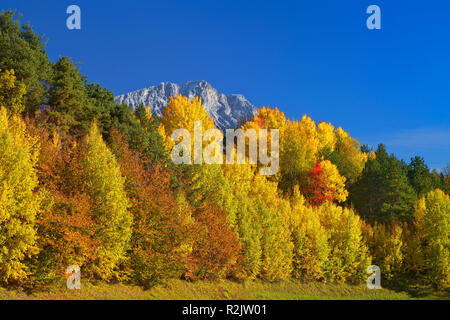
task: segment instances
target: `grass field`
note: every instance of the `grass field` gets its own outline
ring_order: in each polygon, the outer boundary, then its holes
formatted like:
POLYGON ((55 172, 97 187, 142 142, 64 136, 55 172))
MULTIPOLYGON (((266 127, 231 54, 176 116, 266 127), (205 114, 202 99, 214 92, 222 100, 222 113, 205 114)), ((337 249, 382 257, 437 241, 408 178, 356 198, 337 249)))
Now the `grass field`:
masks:
POLYGON ((240 283, 231 281, 218 281, 214 282, 206 281, 189 282, 180 280, 171 280, 162 285, 144 291, 141 287, 121 284, 111 284, 82 282, 81 290, 69 290, 65 288, 51 288, 27 293, 16 289, 10 289, 0 288, 0 299, 14 299, 18 300, 29 299, 59 300, 64 299, 85 299, 89 300, 96 299, 104 300, 119 299, 148 300, 229 300, 237 299, 248 300, 308 300, 315 299, 328 300, 332 299, 347 300, 394 300, 417 299, 450 299, 449 294, 425 294, 417 295, 406 292, 389 290, 388 289, 372 290, 367 289, 365 285, 355 286, 344 284, 326 284, 318 282, 310 282, 306 283, 292 280, 273 283, 258 281, 249 281, 240 283))

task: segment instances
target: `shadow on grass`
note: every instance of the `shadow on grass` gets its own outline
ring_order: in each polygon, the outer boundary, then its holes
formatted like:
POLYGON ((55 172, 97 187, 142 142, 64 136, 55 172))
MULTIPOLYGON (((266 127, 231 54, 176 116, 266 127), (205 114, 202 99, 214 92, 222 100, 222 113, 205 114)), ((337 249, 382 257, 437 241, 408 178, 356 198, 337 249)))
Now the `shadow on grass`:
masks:
POLYGON ((439 290, 428 284, 426 284, 418 279, 411 279, 411 277, 403 276, 397 277, 395 281, 392 280, 390 281, 385 280, 383 287, 390 290, 397 292, 405 292, 413 298, 418 299, 423 299, 427 298, 434 299, 450 299, 450 288, 444 289, 439 290))

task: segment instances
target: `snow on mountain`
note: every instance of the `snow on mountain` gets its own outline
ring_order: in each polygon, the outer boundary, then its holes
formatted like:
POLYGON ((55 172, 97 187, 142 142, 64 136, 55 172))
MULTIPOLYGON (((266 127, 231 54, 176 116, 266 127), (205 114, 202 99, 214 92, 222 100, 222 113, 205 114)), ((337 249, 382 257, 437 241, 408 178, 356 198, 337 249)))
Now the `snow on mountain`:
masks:
POLYGON ((179 94, 186 96, 190 99, 200 96, 205 109, 213 119, 217 128, 224 130, 230 128, 235 128, 238 122, 242 118, 251 117, 257 113, 255 106, 250 103, 243 95, 237 94, 224 95, 220 93, 206 81, 189 81, 180 85, 169 82, 163 82, 157 85, 142 89, 115 97, 115 103, 122 103, 134 108, 140 104, 144 104, 145 106, 149 106, 152 113, 160 115, 163 109, 169 101, 170 95, 175 97, 179 94))

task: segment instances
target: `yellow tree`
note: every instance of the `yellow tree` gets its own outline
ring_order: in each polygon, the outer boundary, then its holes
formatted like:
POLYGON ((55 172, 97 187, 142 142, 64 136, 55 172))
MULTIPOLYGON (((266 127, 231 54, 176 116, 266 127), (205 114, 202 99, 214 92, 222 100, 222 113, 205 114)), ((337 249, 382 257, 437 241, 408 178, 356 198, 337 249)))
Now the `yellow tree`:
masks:
POLYGON ((38 147, 37 140, 28 135, 25 124, 17 115, 13 115, 8 119, 6 108, 0 107, 0 114, 0 280, 6 282, 10 280, 20 280, 27 276, 27 269, 23 262, 25 258, 37 252, 35 244, 36 240, 35 220, 40 206, 41 196, 35 192, 38 182, 35 167, 38 156, 38 147))
POLYGON ((279 196, 276 183, 269 181, 263 176, 259 175, 255 175, 252 185, 250 196, 252 199, 252 207, 258 214, 260 218, 261 229, 261 245, 262 251, 260 269, 260 277, 268 281, 272 281, 290 278, 292 267, 293 245, 291 241, 290 224, 290 206, 288 201, 279 196))
POLYGON ((242 264, 244 278, 253 278, 260 277, 270 281, 289 278, 292 268, 292 254, 293 246, 290 238, 291 234, 289 227, 290 207, 289 202, 279 196, 276 182, 269 181, 264 176, 257 174, 256 166, 248 164, 236 165, 224 165, 224 175, 230 183, 236 205, 236 229, 239 235, 240 244, 244 252, 244 260, 242 264))
POLYGON ((178 95, 175 99, 171 96, 168 105, 163 109, 161 121, 158 132, 163 136, 167 150, 172 152, 176 151, 178 155, 182 152, 185 157, 193 159, 201 159, 201 155, 203 151, 203 138, 205 131, 216 128, 212 119, 206 112, 202 104, 200 97, 194 97, 191 102, 186 96, 178 95), (175 143, 184 148, 181 149, 174 149, 175 143), (187 157, 183 152, 190 152, 191 157, 187 157), (173 134, 180 134, 180 136, 172 138, 173 134), (196 145, 194 136, 198 136, 196 145), (185 136, 186 129, 190 136, 185 136), (185 141, 185 139, 190 139, 190 141, 185 141), (176 142, 172 139, 178 139, 176 142), (190 150, 194 150, 193 154, 190 150), (181 128, 182 132, 179 131, 181 128))
POLYGON ((363 240, 362 231, 362 222, 359 217, 353 210, 337 206, 330 202, 326 202, 325 204, 315 209, 328 236, 328 245, 330 249, 330 254, 327 260, 325 271, 325 279, 332 281, 351 281, 356 283, 361 281, 366 278, 366 270, 372 261, 367 246, 363 240))
POLYGON ((320 141, 318 137, 315 122, 309 117, 304 115, 301 121, 287 121, 284 130, 280 133, 281 137, 280 148, 280 174, 281 174, 279 186, 284 192, 291 193, 295 185, 305 186, 307 173, 310 172, 317 160, 318 152, 320 148, 320 141))
POLYGON ((23 97, 26 93, 26 88, 24 84, 17 81, 15 74, 13 69, 2 72, 0 69, 0 107, 4 107, 11 111, 19 113, 23 111, 25 107, 23 103, 23 97))
POLYGON ((331 123, 321 122, 317 125, 317 134, 319 141, 319 152, 321 157, 325 157, 326 156, 330 153, 334 151, 336 143, 336 136, 334 132, 334 127, 331 123))
MULTIPOLYGON (((277 181, 279 174, 279 138, 284 128, 286 121, 285 115, 276 108, 272 109, 268 107, 263 107, 258 110, 258 114, 244 124, 240 128, 248 139, 245 138, 245 151, 248 146, 249 155, 245 155, 250 163, 257 164, 258 169, 260 169, 261 174, 271 176, 270 180, 277 181), (257 161, 256 154, 259 154, 259 161, 257 161), (271 141, 275 138, 276 144, 271 141), (250 156, 253 152, 254 156, 250 156)), ((227 148, 229 147, 227 140, 227 148)), ((228 149, 227 151, 227 159, 228 157, 228 149)))
MULTIPOLYGON (((319 161, 326 159, 335 149, 337 139, 333 125, 322 121, 318 125, 309 117, 305 114, 300 121, 286 119, 286 116, 276 108, 274 109, 264 107, 258 110, 258 114, 242 126, 243 129, 253 129, 258 133, 259 129, 276 129, 280 130, 280 171, 275 180, 279 182, 279 187, 287 193, 291 193, 296 185, 303 187, 307 184, 307 174, 312 170, 314 165, 319 161)), ((269 143, 268 149, 270 146, 270 138, 269 143)))
POLYGON ((328 236, 326 231, 321 224, 320 217, 312 207, 307 204, 304 198, 296 186, 291 201, 292 212, 291 215, 291 223, 292 240, 294 245, 293 266, 293 276, 300 279, 315 280, 323 279, 325 270, 330 252, 328 244, 328 236))
POLYGON ((262 232, 261 216, 254 204, 254 198, 250 196, 256 167, 247 163, 248 164, 225 164, 222 166, 225 178, 230 184, 232 190, 234 202, 236 206, 236 220, 234 228, 238 233, 241 246, 243 248, 244 258, 241 264, 242 268, 242 278, 256 278, 259 274, 261 266, 262 248, 261 240, 263 231, 262 232))
POLYGON ((346 177, 349 183, 354 183, 361 174, 367 160, 369 156, 365 153, 360 151, 360 144, 357 140, 353 138, 345 131, 340 127, 335 130, 336 142, 336 146, 334 152, 330 155, 330 159, 338 168, 340 174, 346 177))
POLYGON ((230 181, 225 178, 223 171, 220 165, 213 164, 211 165, 202 165, 197 167, 188 174, 188 178, 186 184, 188 191, 189 199, 193 205, 197 207, 206 202, 213 204, 219 207, 225 212, 227 221, 234 230, 236 226, 236 216, 237 204, 230 181))
POLYGON ((191 102, 186 96, 179 95, 175 98, 171 97, 167 106, 163 109, 161 123, 164 127, 165 132, 169 135, 175 130, 181 128, 188 129, 192 136, 194 132, 194 121, 201 121, 204 130, 215 128, 213 120, 206 112, 202 104, 200 97, 194 97, 191 102))
POLYGON ((439 289, 448 289, 450 285, 450 197, 441 190, 437 189, 428 193, 417 201, 414 214, 414 222, 416 237, 420 246, 418 252, 413 253, 418 257, 414 263, 413 269, 423 274, 428 283, 439 289))
MULTIPOLYGON (((278 129, 281 133, 284 129, 287 120, 285 114, 277 108, 261 107, 263 108, 258 109, 258 114, 256 115, 250 120, 244 124, 240 127, 244 130, 255 130, 256 135, 258 138, 257 142, 259 145, 260 129, 278 129)), ((267 136, 267 146, 263 146, 266 150, 271 150, 271 136, 269 133, 267 136)), ((258 144, 258 148, 260 147, 258 144)))
POLYGON ((125 178, 122 176, 118 162, 111 151, 109 150, 104 142, 97 126, 93 123, 88 134, 85 139, 81 158, 82 168, 82 175, 85 182, 88 193, 95 205, 93 212, 93 216, 94 220, 100 227, 96 237, 102 241, 102 245, 98 248, 98 261, 93 264, 93 271, 100 277, 104 279, 110 279, 119 275, 115 269, 119 263, 124 260, 126 251, 131 237, 132 219, 131 213, 128 211, 129 203, 124 188, 125 178))
POLYGON ((244 129, 248 129, 252 128, 257 131, 260 129, 276 129, 283 130, 286 122, 286 115, 277 108, 261 107, 263 108, 258 109, 258 114, 254 116, 251 120, 245 123, 242 127, 244 129))
MULTIPOLYGON (((185 174, 188 198, 194 206, 199 206, 204 202, 208 201, 218 206, 224 210, 228 221, 231 227, 234 227, 236 206, 233 200, 231 188, 228 182, 224 177, 220 165, 214 164, 206 166, 196 166, 191 170, 186 170, 185 174)), ((191 151, 194 144, 195 126, 196 122, 201 122, 202 132, 197 132, 200 136, 200 143, 203 153, 203 136, 206 130, 215 128, 213 120, 206 112, 199 97, 194 97, 191 102, 186 96, 178 95, 176 98, 170 97, 170 101, 163 111, 159 130, 162 135, 165 135, 166 147, 170 150, 176 142, 172 140, 171 135, 175 130, 181 129, 185 129, 189 131, 191 140, 189 143, 191 151)), ((223 153, 219 155, 223 161, 223 153)))

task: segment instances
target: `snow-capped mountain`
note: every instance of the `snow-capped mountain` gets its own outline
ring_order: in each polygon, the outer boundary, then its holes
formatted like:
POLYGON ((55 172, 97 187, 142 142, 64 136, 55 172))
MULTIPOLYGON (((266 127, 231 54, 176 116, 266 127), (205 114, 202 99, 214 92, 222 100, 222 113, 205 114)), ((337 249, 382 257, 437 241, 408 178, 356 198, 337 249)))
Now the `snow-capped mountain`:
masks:
POLYGON ((169 82, 163 82, 158 85, 117 96, 114 101, 117 103, 122 103, 134 108, 140 104, 150 107, 152 113, 160 115, 163 109, 169 101, 170 96, 176 97, 179 94, 186 96, 190 99, 200 96, 205 109, 213 119, 217 128, 222 130, 230 128, 235 128, 239 120, 245 117, 251 117, 256 114, 256 108, 243 95, 237 94, 224 95, 220 93, 206 81, 189 81, 180 85, 169 82))

